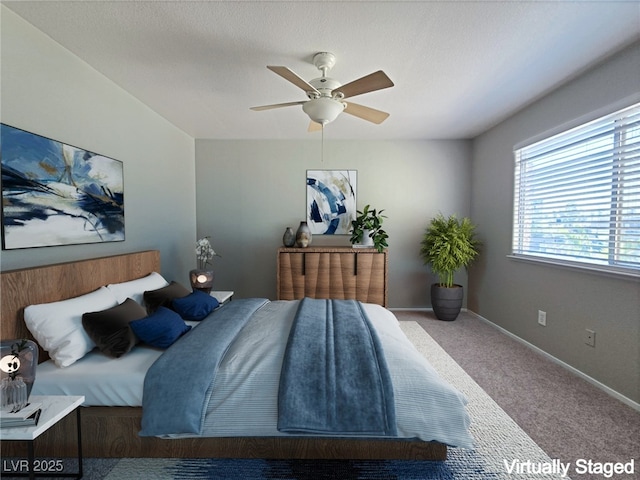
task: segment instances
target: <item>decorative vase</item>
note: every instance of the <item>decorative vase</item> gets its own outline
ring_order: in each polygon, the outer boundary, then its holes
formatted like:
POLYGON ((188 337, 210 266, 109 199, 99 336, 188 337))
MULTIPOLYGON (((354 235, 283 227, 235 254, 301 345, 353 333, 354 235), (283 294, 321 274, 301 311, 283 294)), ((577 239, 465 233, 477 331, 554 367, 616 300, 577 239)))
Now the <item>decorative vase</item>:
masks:
POLYGON ((194 269, 189 272, 190 283, 193 290, 198 290, 202 291, 206 293, 210 293, 212 289, 214 278, 214 272, 210 270, 202 269, 194 269))
POLYGON ((285 247, 292 247, 295 245, 296 241, 296 237, 291 227, 286 227, 286 229, 283 236, 283 243, 285 247))
POLYGON ((18 376, 13 379, 8 377, 3 378, 0 385, 0 410, 7 412, 16 412, 22 409, 27 403, 28 397, 27 390, 27 386, 21 376, 18 376))
POLYGON ((0 376, 7 379, 20 377, 26 386, 27 401, 30 395, 36 376, 36 370, 38 362, 39 351, 37 345, 34 341, 25 339, 19 339, 15 340, 4 340, 0 342, 0 376))
POLYGON ((306 221, 301 221, 298 229, 296 233, 295 242, 296 246, 303 248, 307 247, 311 244, 312 240, 312 234, 308 226, 306 221))

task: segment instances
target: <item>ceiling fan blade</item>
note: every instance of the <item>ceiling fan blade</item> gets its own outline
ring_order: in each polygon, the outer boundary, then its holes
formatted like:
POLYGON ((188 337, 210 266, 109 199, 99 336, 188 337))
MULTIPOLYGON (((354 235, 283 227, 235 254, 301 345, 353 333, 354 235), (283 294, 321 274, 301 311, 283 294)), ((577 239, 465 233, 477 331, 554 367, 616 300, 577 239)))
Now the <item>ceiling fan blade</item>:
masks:
POLYGON ((322 126, 321 124, 313 121, 311 121, 308 128, 308 132, 310 133, 318 131, 321 131, 323 127, 322 126))
POLYGON ((305 101, 298 101, 296 102, 291 102, 276 104, 267 105, 254 107, 250 107, 250 110, 256 111, 260 111, 279 108, 297 105, 301 105, 307 102, 305 101))
POLYGON ((267 68, 300 88, 306 92, 316 92, 319 96, 320 92, 316 88, 311 85, 287 67, 281 66, 267 66, 267 68))
POLYGON ((365 93, 391 87, 395 85, 382 70, 381 70, 341 86, 332 91, 332 95, 334 95, 338 92, 342 92, 345 98, 351 97, 365 93))
POLYGON ((345 102, 347 105, 344 112, 355 116, 371 122, 377 124, 381 123, 390 115, 388 113, 368 107, 357 104, 350 102, 345 102))

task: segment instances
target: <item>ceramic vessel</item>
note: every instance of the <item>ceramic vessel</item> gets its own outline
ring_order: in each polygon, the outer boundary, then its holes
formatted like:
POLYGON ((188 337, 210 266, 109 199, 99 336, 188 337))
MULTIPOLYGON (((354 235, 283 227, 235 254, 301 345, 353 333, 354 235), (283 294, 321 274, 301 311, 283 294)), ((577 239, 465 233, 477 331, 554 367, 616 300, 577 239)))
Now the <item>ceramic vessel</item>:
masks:
POLYGON ((283 238, 283 245, 286 247, 292 247, 295 245, 296 241, 296 237, 291 227, 287 227, 284 233, 283 238))
POLYGON ((463 299, 463 287, 455 284, 452 288, 445 287, 435 283, 431 285, 431 300, 434 313, 438 319, 446 321, 452 321, 456 319, 461 310, 463 299))
POLYGON ((298 229, 296 233, 296 246, 303 248, 307 247, 311 244, 312 240, 312 234, 308 226, 306 221, 301 221, 298 229))
POLYGON ((371 232, 371 230, 367 229, 363 229, 363 235, 362 239, 359 244, 362 247, 373 247, 374 245, 374 241, 372 237, 370 236, 371 232))

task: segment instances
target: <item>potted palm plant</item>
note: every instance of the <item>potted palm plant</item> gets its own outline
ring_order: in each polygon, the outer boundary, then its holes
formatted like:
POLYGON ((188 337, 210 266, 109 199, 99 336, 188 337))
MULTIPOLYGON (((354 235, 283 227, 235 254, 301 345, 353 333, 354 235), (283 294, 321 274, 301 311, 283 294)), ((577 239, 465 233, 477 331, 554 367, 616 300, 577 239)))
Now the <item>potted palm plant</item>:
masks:
POLYGON ((354 245, 358 245, 364 247, 374 247, 378 252, 382 252, 388 245, 387 241, 388 235, 382 227, 383 219, 388 217, 382 214, 383 210, 370 209, 370 205, 366 205, 362 211, 356 210, 357 215, 355 220, 351 221, 352 225, 350 241, 354 245))
POLYGON ((454 284, 454 273, 462 267, 467 267, 479 253, 480 242, 475 238, 475 227, 467 217, 459 219, 454 215, 445 218, 441 213, 431 220, 425 232, 421 243, 420 254, 425 264, 430 265, 431 269, 438 277, 438 282, 431 285, 431 302, 436 317, 442 320, 455 320, 461 310, 463 297, 463 289, 461 285, 454 284))

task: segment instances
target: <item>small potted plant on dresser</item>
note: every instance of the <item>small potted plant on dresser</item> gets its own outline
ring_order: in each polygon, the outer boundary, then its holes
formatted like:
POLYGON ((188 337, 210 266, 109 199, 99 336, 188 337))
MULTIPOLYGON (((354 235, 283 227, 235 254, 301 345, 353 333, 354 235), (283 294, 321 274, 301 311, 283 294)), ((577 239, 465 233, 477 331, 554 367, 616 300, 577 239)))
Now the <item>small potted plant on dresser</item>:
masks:
POLYGON ((381 252, 388 247, 387 239, 389 238, 387 233, 382 227, 383 220, 388 217, 382 214, 383 210, 370 209, 370 205, 366 205, 362 211, 356 210, 357 215, 355 220, 351 221, 352 225, 350 241, 354 247, 372 247, 381 252))
POLYGON ((475 227, 468 218, 458 219, 454 214, 446 218, 440 214, 431 220, 425 232, 421 243, 420 254, 425 264, 430 265, 431 269, 438 277, 438 283, 431 284, 431 300, 434 313, 438 319, 450 321, 456 319, 461 309, 463 300, 463 287, 454 283, 454 273, 462 267, 467 267, 479 253, 480 242, 475 238, 475 227))

